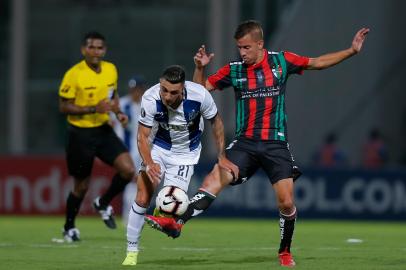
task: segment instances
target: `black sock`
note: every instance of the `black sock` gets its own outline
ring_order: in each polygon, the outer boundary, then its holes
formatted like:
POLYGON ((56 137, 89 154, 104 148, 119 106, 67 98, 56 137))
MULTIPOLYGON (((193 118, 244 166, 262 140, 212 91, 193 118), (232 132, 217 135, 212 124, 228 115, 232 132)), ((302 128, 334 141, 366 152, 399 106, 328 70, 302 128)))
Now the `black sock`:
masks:
POLYGON ((290 250, 296 219, 297 215, 296 208, 292 214, 288 216, 281 213, 280 214, 280 232, 281 240, 279 252, 280 253, 285 251, 290 252, 290 250))
POLYGON ((83 198, 76 197, 72 192, 70 192, 67 199, 66 208, 66 221, 64 227, 65 231, 75 227, 75 219, 79 211, 83 198))
POLYGON ((183 224, 187 222, 191 218, 200 214, 210 206, 212 202, 216 199, 216 196, 207 192, 200 190, 190 199, 190 202, 188 207, 185 213, 177 218, 177 222, 183 224), (197 210, 197 212, 194 211, 197 210))
POLYGON ((130 181, 127 180, 123 178, 118 174, 115 174, 113 178, 109 187, 105 193, 105 194, 100 197, 99 203, 102 208, 106 208, 115 196, 123 191, 125 187, 130 181))

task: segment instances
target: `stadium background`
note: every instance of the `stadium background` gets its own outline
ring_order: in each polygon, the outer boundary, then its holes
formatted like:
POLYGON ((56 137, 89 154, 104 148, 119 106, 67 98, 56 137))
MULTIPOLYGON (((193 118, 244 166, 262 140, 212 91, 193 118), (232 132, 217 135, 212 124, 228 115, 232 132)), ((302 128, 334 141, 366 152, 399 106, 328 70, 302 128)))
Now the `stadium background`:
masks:
MULTIPOLYGON (((398 0, 374 1, 256 0, 165 1, 161 0, 89 0, 85 1, 65 0, 7 0, 0 3, 0 109, 0 214, 62 214, 64 207, 65 195, 71 184, 63 161, 66 119, 58 112, 58 87, 64 72, 80 59, 80 39, 85 32, 96 29, 107 36, 108 52, 106 59, 116 64, 119 69, 119 90, 121 95, 125 95, 127 80, 134 74, 143 74, 151 86, 155 83, 164 67, 175 63, 185 66, 190 80, 193 72, 193 56, 197 48, 204 43, 217 55, 210 67, 212 71, 238 55, 232 37, 235 27, 241 20, 253 18, 262 21, 266 35, 266 48, 273 50, 289 50, 303 55, 314 56, 349 47, 356 30, 367 25, 371 31, 360 55, 328 70, 317 72, 307 71, 302 77, 290 77, 287 98, 290 141, 294 155, 305 173, 297 185, 297 202, 301 218, 341 218, 406 220, 406 140, 406 114, 404 80, 406 56, 404 31, 406 2, 398 0), (388 162, 381 168, 372 170, 361 167, 361 150, 370 129, 377 128, 384 135, 389 155, 388 162), (347 165, 337 168, 321 168, 313 163, 313 156, 328 132, 334 132, 339 138, 338 145, 348 157, 347 165)), ((260 173, 242 187, 227 189, 206 215, 229 216, 276 216, 273 194, 267 181, 260 173)), ((231 89, 221 94, 213 94, 225 120, 228 142, 232 138, 234 129, 233 93, 231 89)), ((191 188, 192 192, 213 164, 215 151, 209 141, 211 136, 208 128, 204 141, 203 154, 191 188)), ((110 171, 101 165, 94 169, 93 187, 87 197, 88 203, 110 180, 110 171)), ((87 202, 82 209, 82 214, 93 214, 87 202)))

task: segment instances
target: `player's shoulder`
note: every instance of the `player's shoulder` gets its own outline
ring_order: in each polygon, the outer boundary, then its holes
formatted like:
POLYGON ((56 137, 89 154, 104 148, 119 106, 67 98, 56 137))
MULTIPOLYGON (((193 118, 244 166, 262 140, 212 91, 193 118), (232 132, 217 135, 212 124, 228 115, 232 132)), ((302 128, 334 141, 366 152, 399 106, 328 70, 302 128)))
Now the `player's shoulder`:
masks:
POLYGON ((268 55, 277 55, 284 52, 285 51, 277 51, 267 50, 268 55))
POLYGON ((153 86, 146 90, 142 97, 143 100, 149 100, 147 101, 156 100, 160 99, 159 90, 160 92, 160 84, 158 83, 154 85, 153 86))
POLYGON ((204 100, 206 94, 208 94, 208 90, 200 84, 192 82, 193 81, 185 81, 186 97, 187 99, 191 100, 200 101, 200 102, 204 100))
POLYGON ((72 66, 65 72, 64 77, 67 79, 71 80, 77 77, 79 73, 83 71, 85 68, 84 64, 85 66, 84 60, 77 63, 72 66))
POLYGON ((75 64, 68 69, 66 73, 72 74, 85 69, 86 68, 85 64, 86 65, 84 60, 81 61, 75 64))
POLYGON ((238 65, 242 65, 245 63, 242 61, 237 60, 229 62, 229 64, 227 65, 232 66, 238 65))
POLYGON ((107 61, 103 61, 101 62, 102 68, 102 69, 109 70, 107 71, 113 72, 117 72, 117 68, 116 67, 113 63, 107 61))

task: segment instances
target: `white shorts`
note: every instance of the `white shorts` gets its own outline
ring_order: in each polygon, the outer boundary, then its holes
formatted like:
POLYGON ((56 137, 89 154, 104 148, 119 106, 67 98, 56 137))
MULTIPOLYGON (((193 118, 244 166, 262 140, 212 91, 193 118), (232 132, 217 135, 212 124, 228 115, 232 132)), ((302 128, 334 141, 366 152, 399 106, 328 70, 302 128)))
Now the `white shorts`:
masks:
MULTIPOLYGON (((164 181, 162 186, 175 186, 187 192, 191 178, 194 172, 194 165, 178 165, 168 164, 160 154, 154 151, 151 151, 151 154, 153 161, 159 164, 161 169, 161 174, 160 181, 164 181)), ((144 164, 142 163, 140 171, 145 171, 146 169, 144 164)))

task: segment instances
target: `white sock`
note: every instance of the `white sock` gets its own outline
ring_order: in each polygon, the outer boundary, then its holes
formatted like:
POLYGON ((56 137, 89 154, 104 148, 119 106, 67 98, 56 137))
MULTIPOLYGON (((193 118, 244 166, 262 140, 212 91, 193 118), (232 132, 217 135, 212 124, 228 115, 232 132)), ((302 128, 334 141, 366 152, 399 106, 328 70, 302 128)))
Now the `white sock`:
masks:
POLYGON ((138 245, 144 223, 144 213, 145 215, 147 209, 140 206, 135 202, 134 202, 130 210, 128 219, 127 232, 127 251, 138 251, 138 245))

